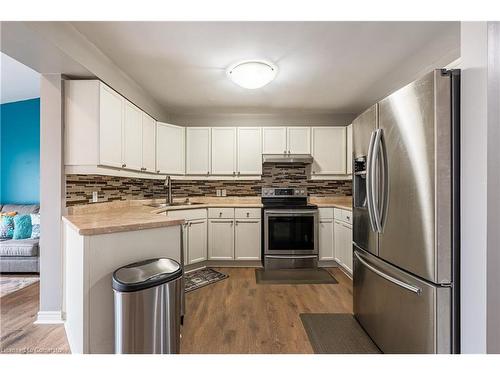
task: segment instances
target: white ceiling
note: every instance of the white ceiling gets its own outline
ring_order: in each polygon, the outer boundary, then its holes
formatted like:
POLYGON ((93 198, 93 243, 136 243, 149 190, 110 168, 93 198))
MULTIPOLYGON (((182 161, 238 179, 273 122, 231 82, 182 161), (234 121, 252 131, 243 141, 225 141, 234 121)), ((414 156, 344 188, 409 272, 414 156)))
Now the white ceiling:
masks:
POLYGON ((459 22, 72 22, 74 26, 127 74, 135 80, 161 104, 174 113, 201 113, 205 112, 258 113, 290 111, 344 113, 357 113, 425 71, 448 63, 459 57, 460 27, 459 22), (227 79, 225 69, 230 65, 244 59, 267 59, 278 65, 279 71, 276 80, 259 90, 244 90, 227 79))
POLYGON ((6 103, 35 98, 40 97, 40 75, 35 71, 3 53, 0 53, 0 73, 0 101, 2 104, 6 103))

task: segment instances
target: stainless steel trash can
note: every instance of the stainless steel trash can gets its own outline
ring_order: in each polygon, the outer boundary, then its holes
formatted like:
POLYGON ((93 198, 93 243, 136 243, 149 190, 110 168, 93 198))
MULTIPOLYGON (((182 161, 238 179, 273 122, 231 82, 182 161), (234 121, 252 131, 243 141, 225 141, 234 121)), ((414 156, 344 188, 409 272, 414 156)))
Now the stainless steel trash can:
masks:
POLYGON ((181 304, 183 292, 183 270, 179 263, 171 259, 165 258, 147 260, 127 265, 118 269, 113 273, 112 282, 114 293, 115 323, 115 353, 132 354, 132 353, 159 354, 179 353, 180 347, 180 336, 181 304))

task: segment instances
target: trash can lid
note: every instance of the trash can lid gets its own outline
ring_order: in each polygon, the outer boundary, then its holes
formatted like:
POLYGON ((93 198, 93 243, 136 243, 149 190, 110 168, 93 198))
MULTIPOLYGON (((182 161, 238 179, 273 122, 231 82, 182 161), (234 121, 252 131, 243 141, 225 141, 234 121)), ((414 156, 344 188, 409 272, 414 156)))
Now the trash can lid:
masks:
POLYGON ((137 291, 157 286, 168 282, 182 275, 182 269, 179 263, 174 260, 167 258, 155 258, 133 263, 122 267, 114 271, 112 279, 112 283, 113 289, 119 292, 130 292, 137 291))

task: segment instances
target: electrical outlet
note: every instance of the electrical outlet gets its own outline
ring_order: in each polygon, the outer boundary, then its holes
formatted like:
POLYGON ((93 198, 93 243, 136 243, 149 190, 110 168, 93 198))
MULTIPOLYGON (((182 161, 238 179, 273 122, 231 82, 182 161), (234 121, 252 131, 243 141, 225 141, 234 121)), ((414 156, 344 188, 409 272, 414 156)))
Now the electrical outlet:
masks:
POLYGON ((93 191, 92 194, 92 202, 94 203, 98 202, 98 193, 97 191, 93 191))
POLYGON ((216 196, 219 197, 221 196, 221 189, 216 189, 216 196))
POLYGON ((226 189, 222 189, 221 191, 221 195, 222 197, 226 197, 226 189))

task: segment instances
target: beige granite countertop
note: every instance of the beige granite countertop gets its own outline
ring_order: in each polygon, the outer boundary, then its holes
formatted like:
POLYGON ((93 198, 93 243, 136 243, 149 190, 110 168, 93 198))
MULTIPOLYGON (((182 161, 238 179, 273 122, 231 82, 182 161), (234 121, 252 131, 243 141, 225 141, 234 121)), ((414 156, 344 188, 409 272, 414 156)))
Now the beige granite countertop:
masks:
POLYGON ((323 207, 330 208, 328 207, 338 208, 346 210, 352 211, 352 196, 339 196, 337 197, 310 197, 309 200, 310 203, 318 205, 321 209, 323 207))
MULTIPOLYGON (((165 200, 129 200, 108 202, 68 207, 68 214, 63 216, 63 220, 77 230, 80 235, 93 235, 138 230, 164 227, 183 224, 184 220, 172 219, 160 214, 166 211, 216 207, 239 207, 258 208, 262 207, 261 198, 257 197, 197 197, 189 198, 189 202, 198 204, 190 204, 159 208, 147 206, 152 203, 163 203, 165 200)), ((320 207, 334 207, 348 210, 352 210, 352 197, 309 197, 310 203, 316 204, 320 207)), ((184 202, 186 199, 174 199, 174 202, 184 202)))

